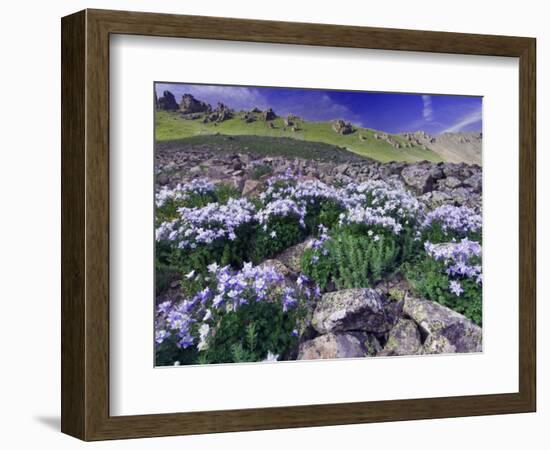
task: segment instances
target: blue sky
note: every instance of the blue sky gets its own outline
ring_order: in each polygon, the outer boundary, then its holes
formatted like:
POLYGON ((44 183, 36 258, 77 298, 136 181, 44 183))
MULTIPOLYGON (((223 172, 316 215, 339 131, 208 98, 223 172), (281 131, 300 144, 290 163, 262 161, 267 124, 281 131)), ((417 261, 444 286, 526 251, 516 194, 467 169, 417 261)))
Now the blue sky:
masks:
POLYGON ((336 119, 343 119, 359 126, 394 133, 422 130, 431 134, 466 131, 478 132, 482 130, 482 97, 468 96, 436 95, 346 91, 311 89, 300 89, 205 85, 177 83, 157 83, 155 87, 159 97, 165 89, 171 91, 179 102, 183 93, 190 93, 198 99, 214 105, 219 101, 236 110, 248 110, 254 107, 264 109, 271 107, 279 115, 294 114, 311 121, 324 121, 336 119))

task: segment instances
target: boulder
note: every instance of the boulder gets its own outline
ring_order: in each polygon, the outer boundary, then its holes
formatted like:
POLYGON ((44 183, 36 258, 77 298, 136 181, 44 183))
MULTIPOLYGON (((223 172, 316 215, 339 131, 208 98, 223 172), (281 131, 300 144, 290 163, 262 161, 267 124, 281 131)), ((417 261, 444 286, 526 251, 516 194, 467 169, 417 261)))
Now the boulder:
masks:
POLYGON ((344 333, 326 334, 304 342, 299 346, 298 360, 324 359, 347 358, 358 358, 368 356, 375 356, 380 347, 379 343, 375 337, 366 333, 358 332, 344 333))
POLYGON ((475 193, 473 189, 469 188, 459 187, 458 188, 451 190, 446 191, 451 197, 454 203, 459 206, 469 206, 476 209, 481 205, 481 201, 480 194, 475 193))
POLYGON ((414 189, 417 193, 421 195, 433 190, 434 181, 434 177, 432 175, 430 166, 409 165, 402 170, 401 175, 406 184, 414 189))
POLYGON ((438 185, 443 188, 455 189, 456 188, 462 185, 462 184, 461 180, 455 177, 451 176, 443 179, 438 182, 438 185))
POLYGON ((249 196, 252 194, 257 194, 260 189, 262 185, 262 182, 255 180, 251 179, 247 179, 244 184, 242 192, 243 197, 244 196, 249 196))
POLYGON ((308 247, 313 238, 309 238, 305 241, 288 248, 281 253, 275 257, 279 260, 284 264, 291 270, 298 273, 301 269, 301 258, 303 254, 308 247))
POLYGON ((263 268, 270 267, 272 268, 285 277, 289 276, 291 273, 287 266, 286 265, 280 261, 276 259, 269 259, 264 261, 258 266, 263 268))
POLYGON ((453 197, 449 194, 445 192, 441 191, 433 191, 425 194, 417 198, 432 209, 434 209, 444 204, 453 204, 454 202, 453 197))
POLYGON ((434 302, 408 296, 405 300, 404 311, 419 327, 422 335, 426 336, 423 347, 423 352, 427 354, 436 353, 466 353, 482 351, 482 329, 467 318, 460 314, 446 307, 434 302))
POLYGON ((168 185, 169 181, 169 178, 167 174, 163 173, 157 176, 157 183, 162 186, 168 185))
POLYGON ((245 181, 243 178, 237 175, 233 175, 228 181, 229 186, 233 187, 234 188, 238 191, 242 191, 245 181))
POLYGON ((420 332, 414 321, 401 318, 390 331, 385 345, 381 352, 378 353, 378 356, 395 356, 416 355, 422 353, 422 345, 420 332))
POLYGON ((475 173, 468 178, 464 180, 464 185, 471 187, 474 192, 479 193, 482 191, 482 172, 480 171, 475 173))
POLYGON ((391 319, 387 316, 381 296, 376 290, 365 288, 355 288, 325 293, 319 301, 313 313, 312 324, 316 331, 323 334, 341 331, 363 331, 377 333, 387 332, 392 326, 391 319))

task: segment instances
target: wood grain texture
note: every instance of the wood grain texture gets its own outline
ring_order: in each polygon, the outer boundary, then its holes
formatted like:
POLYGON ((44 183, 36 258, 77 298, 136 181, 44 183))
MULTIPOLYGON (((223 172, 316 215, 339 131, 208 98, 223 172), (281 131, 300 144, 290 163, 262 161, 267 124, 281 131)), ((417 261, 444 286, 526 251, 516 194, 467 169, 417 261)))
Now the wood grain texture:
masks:
POLYGON ((61 376, 62 389, 61 422, 61 431, 81 437, 85 434, 85 426, 82 412, 85 408, 85 324, 86 320, 84 312, 85 296, 85 249, 84 240, 85 230, 84 187, 85 148, 85 12, 80 12, 64 18, 62 24, 62 121, 61 138, 62 148, 61 171, 61 230, 62 234, 61 263, 62 313, 61 346, 62 359, 61 376))
POLYGON ((534 411, 536 403, 535 262, 535 147, 535 39, 527 38, 356 27, 95 10, 87 10, 62 19, 62 371, 62 431, 85 440, 111 439, 344 424, 524 412, 534 411), (520 169, 520 286, 519 290, 520 314, 519 392, 506 394, 285 407, 222 411, 113 417, 109 416, 109 35, 113 33, 306 45, 518 57, 520 61, 520 138, 519 147, 520 169))

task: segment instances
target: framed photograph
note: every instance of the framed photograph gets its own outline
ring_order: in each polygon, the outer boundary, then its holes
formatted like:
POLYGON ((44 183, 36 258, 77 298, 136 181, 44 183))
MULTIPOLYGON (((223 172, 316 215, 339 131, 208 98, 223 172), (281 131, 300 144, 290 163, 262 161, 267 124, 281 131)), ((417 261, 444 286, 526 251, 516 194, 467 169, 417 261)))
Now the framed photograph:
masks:
POLYGON ((87 10, 62 18, 62 431, 83 441, 527 412, 536 409, 535 259, 536 215, 535 39, 528 38, 95 10, 87 10))

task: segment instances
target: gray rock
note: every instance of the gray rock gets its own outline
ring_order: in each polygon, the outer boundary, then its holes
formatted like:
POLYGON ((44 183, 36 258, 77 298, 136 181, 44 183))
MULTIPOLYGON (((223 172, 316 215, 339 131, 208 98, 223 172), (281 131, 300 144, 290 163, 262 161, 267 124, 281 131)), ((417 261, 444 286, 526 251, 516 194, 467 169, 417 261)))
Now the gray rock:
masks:
POLYGON ((463 206, 463 205, 475 207, 480 205, 479 195, 474 192, 471 188, 460 187, 446 192, 451 196, 453 201, 456 205, 463 206))
POLYGON ((405 300, 404 309, 404 313, 413 319, 419 327, 422 334, 426 336, 423 349, 424 353, 459 353, 482 352, 482 329, 464 316, 448 308, 437 303, 422 299, 418 299, 408 296, 405 300))
POLYGON ((263 268, 270 267, 272 268, 282 275, 286 277, 290 275, 292 273, 291 272, 285 264, 280 261, 276 259, 269 259, 264 261, 258 266, 263 268))
POLYGON ((361 288, 355 288, 325 293, 319 301, 313 313, 312 325, 318 332, 322 334, 340 331, 363 331, 381 333, 388 331, 392 327, 391 319, 387 315, 380 294, 373 289, 361 288))
POLYGON ((163 174, 158 175, 157 179, 157 183, 162 186, 164 186, 168 184, 169 183, 169 179, 168 175, 167 175, 163 173, 163 174))
POLYGON ((299 360, 324 359, 347 358, 356 358, 368 356, 375 356, 380 347, 380 345, 375 337, 362 332, 353 332, 349 333, 340 333, 323 335, 304 342, 300 345, 298 357, 299 360))
POLYGON ((275 257, 291 270, 298 273, 301 269, 301 258, 303 254, 308 247, 313 238, 308 238, 303 242, 288 248, 275 257))
POLYGON ((248 196, 254 193, 257 193, 262 185, 262 183, 261 182, 256 180, 249 179, 245 181, 242 193, 243 196, 248 196))
POLYGON ((439 181, 440 186, 452 189, 456 188, 462 185, 462 183, 460 179, 451 176, 446 178, 439 181))
POLYGON ((434 179, 432 175, 429 167, 425 167, 414 165, 410 165, 405 167, 401 173, 401 175, 406 184, 411 187, 419 194, 424 194, 432 190, 434 183, 434 179))
POLYGON ((453 204, 454 202, 453 197, 449 194, 445 192, 441 191, 433 191, 425 194, 417 198, 432 209, 434 209, 444 204, 453 204))
POLYGON ((377 355, 382 356, 393 356, 416 355, 422 353, 422 345, 420 332, 414 321, 406 319, 400 319, 392 329, 390 330, 387 341, 382 351, 377 355))
POLYGON ((473 175, 468 178, 464 180, 464 184, 472 188, 474 192, 479 193, 482 191, 482 175, 481 171, 474 173, 473 175))
POLYGON ((243 178, 239 176, 233 176, 229 181, 228 179, 228 184, 233 187, 238 191, 242 191, 245 182, 244 178, 243 178))

